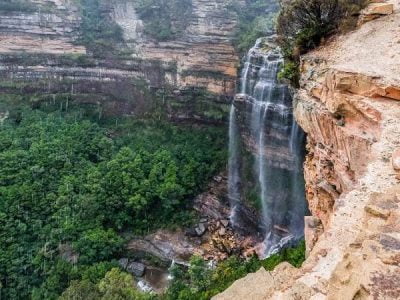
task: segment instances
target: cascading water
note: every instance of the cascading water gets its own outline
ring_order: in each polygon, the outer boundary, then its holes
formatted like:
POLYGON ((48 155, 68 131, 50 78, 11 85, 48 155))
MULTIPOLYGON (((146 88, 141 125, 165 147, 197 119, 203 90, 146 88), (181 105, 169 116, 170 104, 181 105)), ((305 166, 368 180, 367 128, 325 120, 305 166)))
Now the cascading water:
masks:
POLYGON ((253 177, 257 181, 257 190, 262 216, 261 222, 264 234, 263 250, 260 256, 268 256, 278 251, 287 244, 299 239, 303 236, 304 222, 304 216, 307 210, 306 206, 302 168, 303 158, 304 134, 294 120, 292 108, 292 99, 287 85, 280 82, 277 77, 278 73, 283 61, 282 55, 277 47, 267 51, 264 39, 259 39, 249 52, 242 72, 240 93, 232 106, 230 118, 229 171, 229 197, 231 205, 232 216, 231 221, 233 225, 241 226, 235 223, 239 213, 238 207, 246 198, 241 182, 249 179, 244 178, 240 167, 242 162, 239 146, 241 137, 245 137, 243 142, 254 157, 253 177), (245 115, 238 121, 238 115, 245 115), (239 131, 246 132, 242 135, 239 131))
POLYGON ((236 220, 238 205, 240 202, 240 180, 239 157, 238 134, 238 130, 236 120, 235 108, 232 104, 230 114, 229 139, 229 155, 228 190, 229 198, 231 210, 230 218, 231 224, 235 224, 236 220))

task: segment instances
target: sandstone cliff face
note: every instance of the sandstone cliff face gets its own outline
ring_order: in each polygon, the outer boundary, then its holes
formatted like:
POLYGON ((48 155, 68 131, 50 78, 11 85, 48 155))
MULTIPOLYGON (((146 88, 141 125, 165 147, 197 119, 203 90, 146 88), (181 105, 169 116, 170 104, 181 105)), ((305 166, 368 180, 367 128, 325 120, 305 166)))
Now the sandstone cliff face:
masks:
POLYGON ((204 87, 213 93, 232 96, 235 90, 235 82, 237 74, 238 58, 232 45, 231 40, 236 24, 236 17, 228 8, 229 2, 224 0, 211 1, 207 0, 192 0, 193 11, 187 26, 183 33, 171 41, 159 42, 151 38, 145 34, 143 21, 138 18, 133 0, 118 0, 112 2, 111 8, 113 17, 118 24, 123 28, 125 38, 134 52, 136 57, 147 60, 158 60, 164 62, 172 62, 176 64, 177 70, 174 78, 168 78, 179 87, 191 86, 204 87))
POLYGON ((82 9, 76 1, 68 0, 29 0, 31 7, 18 10, 2 11, 0 6, 0 81, 0 92, 4 94, 40 94, 43 99, 47 94, 52 102, 54 94, 63 94, 87 105, 101 106, 104 113, 138 114, 149 109, 149 98, 161 97, 170 117, 181 119, 224 119, 228 110, 227 102, 234 93, 239 58, 232 45, 231 41, 238 17, 228 7, 228 1, 192 0, 193 10, 186 29, 171 40, 160 43, 145 33, 143 21, 138 18, 134 0, 100 1, 103 14, 122 27, 124 41, 117 45, 121 54, 104 58, 94 57, 81 41, 82 9))
POLYGON ((399 299, 400 263, 400 178, 397 164, 400 141, 400 31, 400 1, 390 1, 394 6, 394 14, 365 23, 354 32, 336 38, 325 46, 303 57, 301 87, 297 94, 295 104, 295 115, 300 125, 308 134, 308 153, 305 164, 305 172, 307 196, 313 216, 306 219, 306 233, 308 258, 300 270, 288 269, 279 273, 275 272, 264 274, 260 271, 256 276, 268 283, 260 286, 260 280, 245 286, 238 284, 215 299, 240 299, 228 296, 242 293, 260 291, 255 299, 399 299))

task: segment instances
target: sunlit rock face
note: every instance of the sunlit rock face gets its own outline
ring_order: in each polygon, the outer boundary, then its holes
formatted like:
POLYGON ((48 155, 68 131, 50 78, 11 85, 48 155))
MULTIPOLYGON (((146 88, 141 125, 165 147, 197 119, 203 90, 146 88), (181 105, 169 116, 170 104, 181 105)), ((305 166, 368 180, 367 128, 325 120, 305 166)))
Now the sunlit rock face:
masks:
POLYGON ((164 41, 160 41, 146 33, 145 22, 138 17, 135 1, 127 0, 100 1, 102 15, 122 28, 123 41, 115 45, 119 53, 95 58, 82 42, 82 11, 75 1, 63 0, 28 0, 31 6, 20 10, 0 11, 0 80, 5 83, 1 85, 0 92, 8 94, 42 94, 38 101, 50 106, 53 101, 65 103, 67 94, 71 103, 75 100, 81 104, 92 107, 97 111, 101 110, 101 114, 142 114, 161 105, 165 107, 168 117, 178 121, 192 121, 219 122, 227 120, 229 113, 229 100, 234 96, 239 58, 232 44, 232 40, 237 22, 237 15, 230 9, 227 1, 191 0, 191 12, 186 18, 185 27, 177 34, 164 41), (155 103, 149 103, 156 98, 161 101, 155 103))
POLYGON ((230 132, 230 196, 233 209, 231 219, 240 228, 240 207, 245 203, 249 203, 249 198, 252 192, 260 212, 260 227, 264 240, 258 252, 260 256, 268 256, 280 249, 284 246, 303 237, 304 231, 304 217, 307 211, 304 193, 304 184, 302 164, 304 153, 304 133, 294 121, 292 107, 292 98, 287 85, 278 80, 278 73, 283 62, 279 49, 266 39, 260 39, 249 52, 242 72, 241 83, 241 93, 236 96, 231 113, 231 125, 236 123, 237 133, 230 132), (238 154, 234 147, 241 148, 241 155, 238 154), (233 144, 232 140, 240 140, 233 144))

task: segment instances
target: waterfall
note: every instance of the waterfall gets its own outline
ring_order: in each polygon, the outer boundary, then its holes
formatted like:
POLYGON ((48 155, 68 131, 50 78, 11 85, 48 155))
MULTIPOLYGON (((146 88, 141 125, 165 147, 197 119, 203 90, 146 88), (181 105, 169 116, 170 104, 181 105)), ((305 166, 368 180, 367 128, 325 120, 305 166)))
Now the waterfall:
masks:
POLYGON ((237 205, 240 203, 240 182, 239 159, 238 130, 236 120, 236 111, 234 105, 232 105, 230 113, 229 136, 229 154, 228 187, 228 195, 230 203, 231 210, 230 219, 231 224, 236 224, 237 209, 238 209, 237 205))
POLYGON ((287 85, 279 81, 277 75, 283 62, 279 48, 266 43, 266 39, 259 39, 253 48, 249 49, 241 75, 241 92, 237 97, 231 108, 229 135, 229 197, 231 205, 232 216, 231 220, 234 225, 238 212, 238 207, 241 202, 246 201, 245 191, 243 191, 241 181, 247 180, 241 173, 240 167, 242 158, 239 152, 239 141, 244 130, 246 138, 244 142, 247 148, 254 156, 253 177, 257 183, 258 199, 262 216, 260 221, 264 232, 264 239, 261 256, 268 256, 275 253, 288 244, 303 237, 304 217, 307 209, 304 193, 304 180, 302 171, 304 140, 304 134, 293 118, 292 99, 287 85), (238 125, 238 114, 248 116, 241 119, 238 125))

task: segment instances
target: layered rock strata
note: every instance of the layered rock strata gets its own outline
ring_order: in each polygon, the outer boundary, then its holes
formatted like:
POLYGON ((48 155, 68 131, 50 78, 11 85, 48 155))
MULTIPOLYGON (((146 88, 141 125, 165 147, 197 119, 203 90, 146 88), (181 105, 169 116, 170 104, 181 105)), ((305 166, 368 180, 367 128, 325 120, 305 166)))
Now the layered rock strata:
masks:
POLYGON ((134 56, 150 61, 154 60, 176 63, 177 71, 174 80, 177 86, 182 87, 192 86, 204 87, 209 91, 218 94, 234 96, 235 84, 237 73, 238 58, 232 45, 231 41, 237 22, 235 14, 229 10, 227 1, 221 0, 214 1, 204 0, 192 0, 192 14, 184 32, 170 41, 156 41, 145 34, 144 25, 136 13, 134 1, 128 0, 113 1, 111 10, 114 18, 124 31, 124 37, 134 52, 134 56))
POLYGON ((11 11, 0 11, 0 93, 5 94, 30 95, 41 95, 36 101, 50 104, 56 94, 63 98, 55 100, 59 102, 66 102, 65 98, 88 106, 101 107, 102 113, 141 114, 154 106, 151 100, 157 98, 166 109, 168 116, 177 120, 193 120, 220 121, 227 117, 229 99, 234 95, 239 59, 232 45, 232 38, 238 17, 229 8, 227 1, 192 0, 193 9, 186 28, 168 41, 158 41, 147 34, 144 24, 135 10, 136 2, 132 0, 100 1, 101 11, 105 18, 120 25, 123 35, 123 40, 115 46, 120 53, 99 57, 94 56, 82 41, 82 8, 75 1, 65 0, 28 0, 26 6, 16 7, 11 11))

